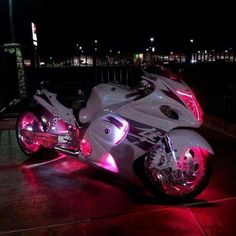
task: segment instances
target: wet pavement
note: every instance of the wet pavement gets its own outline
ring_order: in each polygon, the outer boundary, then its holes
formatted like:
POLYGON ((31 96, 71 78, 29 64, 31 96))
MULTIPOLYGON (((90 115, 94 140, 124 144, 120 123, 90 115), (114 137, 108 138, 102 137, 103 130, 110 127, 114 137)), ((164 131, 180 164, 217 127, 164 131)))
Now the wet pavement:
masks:
POLYGON ((215 151, 213 163, 213 176, 207 188, 192 202, 184 204, 163 203, 141 187, 133 186, 112 175, 81 163, 75 159, 63 155, 43 156, 41 160, 30 160, 22 153, 17 144, 14 130, 8 130, 12 126, 8 124, 0 133, 0 235, 87 235, 156 235, 236 235, 236 150, 236 139, 205 127, 199 131, 210 143, 215 151))

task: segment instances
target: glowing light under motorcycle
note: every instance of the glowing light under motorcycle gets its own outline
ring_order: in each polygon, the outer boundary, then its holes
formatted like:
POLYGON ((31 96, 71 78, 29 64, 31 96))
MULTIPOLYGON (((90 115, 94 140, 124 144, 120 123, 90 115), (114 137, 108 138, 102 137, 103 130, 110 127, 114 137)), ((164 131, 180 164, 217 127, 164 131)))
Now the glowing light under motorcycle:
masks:
POLYGON ((198 121, 201 122, 203 121, 203 113, 202 109, 197 100, 194 94, 190 91, 181 91, 177 90, 177 93, 184 102, 185 104, 191 111, 198 121))
POLYGON ((111 154, 104 154, 101 158, 100 163, 98 165, 105 169, 115 173, 118 173, 119 171, 119 170, 113 157, 111 154))
POLYGON ((80 149, 82 153, 85 157, 89 157, 87 156, 91 155, 92 149, 91 144, 86 139, 82 139, 82 141, 80 143, 80 149))

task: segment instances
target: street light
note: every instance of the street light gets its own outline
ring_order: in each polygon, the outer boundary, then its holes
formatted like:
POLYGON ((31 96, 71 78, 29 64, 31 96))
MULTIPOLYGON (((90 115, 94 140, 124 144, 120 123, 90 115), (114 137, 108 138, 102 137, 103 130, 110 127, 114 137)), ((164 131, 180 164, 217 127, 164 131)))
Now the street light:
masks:
POLYGON ((150 45, 151 59, 152 62, 153 58, 153 54, 155 51, 155 46, 154 48, 153 44, 155 40, 154 37, 150 37, 150 45))
POLYGON ((11 37, 11 42, 14 43, 15 43, 15 32, 14 28, 13 13, 13 5, 12 0, 9 0, 9 9, 10 23, 11 37))
POLYGON ((79 67, 81 64, 81 56, 83 53, 83 49, 82 51, 83 47, 77 43, 76 46, 76 51, 78 55, 79 59, 79 67))
POLYGON ((98 47, 97 43, 98 45, 98 40, 96 39, 94 40, 93 41, 93 45, 94 49, 93 54, 93 64, 94 68, 96 68, 97 60, 97 54, 96 56, 98 48, 98 47))

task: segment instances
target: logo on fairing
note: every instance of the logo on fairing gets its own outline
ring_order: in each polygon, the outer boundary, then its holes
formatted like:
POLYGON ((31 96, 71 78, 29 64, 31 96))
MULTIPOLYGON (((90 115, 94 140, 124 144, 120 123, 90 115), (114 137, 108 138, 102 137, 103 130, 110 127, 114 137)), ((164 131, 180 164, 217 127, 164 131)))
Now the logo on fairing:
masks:
POLYGON ((155 144, 159 139, 161 135, 161 133, 155 128, 154 127, 146 129, 145 128, 135 127, 136 129, 140 130, 140 132, 136 134, 131 133, 130 132, 128 136, 131 136, 137 139, 138 140, 131 143, 136 144, 137 144, 141 142, 147 142, 151 144, 155 144))
POLYGON ((135 145, 144 150, 149 150, 152 146, 156 144, 165 133, 165 131, 154 127, 131 120, 125 118, 129 123, 130 127, 129 132, 126 138, 127 138, 128 141, 135 145))

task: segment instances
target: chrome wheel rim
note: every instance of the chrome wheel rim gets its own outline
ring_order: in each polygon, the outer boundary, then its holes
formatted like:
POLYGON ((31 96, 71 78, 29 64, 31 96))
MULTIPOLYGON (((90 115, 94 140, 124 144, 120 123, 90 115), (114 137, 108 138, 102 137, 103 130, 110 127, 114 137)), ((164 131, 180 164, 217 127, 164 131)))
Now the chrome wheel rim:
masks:
POLYGON ((26 153, 31 154, 35 153, 39 150, 40 146, 40 143, 36 140, 32 138, 26 137, 22 131, 25 130, 32 132, 41 130, 40 129, 40 125, 38 120, 36 116, 31 112, 26 112, 19 118, 18 123, 17 131, 18 140, 20 145, 26 153))
POLYGON ((158 163, 152 159, 154 158, 146 157, 145 161, 146 171, 148 175, 149 179, 154 187, 160 188, 161 192, 162 192, 166 195, 175 197, 180 196, 186 195, 193 191, 198 187, 205 176, 207 172, 207 164, 206 159, 203 153, 200 149, 195 147, 191 147, 190 149, 186 150, 184 154, 180 157, 177 163, 177 169, 173 171, 170 167, 168 168, 161 169, 155 164, 158 163))

